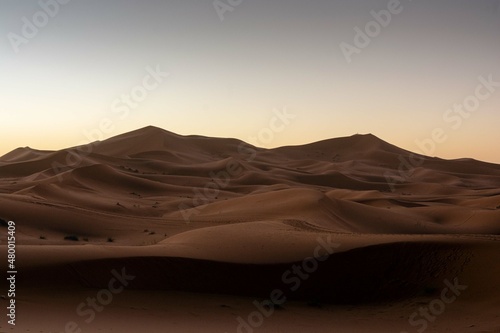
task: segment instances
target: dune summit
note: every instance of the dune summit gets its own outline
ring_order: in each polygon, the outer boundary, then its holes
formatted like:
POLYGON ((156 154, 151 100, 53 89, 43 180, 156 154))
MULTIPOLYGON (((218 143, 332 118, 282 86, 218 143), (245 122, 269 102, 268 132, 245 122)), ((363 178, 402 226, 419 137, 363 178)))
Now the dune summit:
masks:
MULTIPOLYGON (((389 304, 399 319, 396 323, 381 315, 372 320, 391 323, 379 330, 410 331, 425 327, 437 332, 444 327, 466 332, 497 332, 500 327, 498 315, 500 293, 496 283, 500 277, 498 262, 500 255, 500 166, 470 159, 448 160, 416 154, 394 146, 370 134, 326 140, 305 145, 263 149, 235 139, 182 136, 151 126, 105 140, 57 151, 41 151, 29 148, 18 148, 0 158, 0 226, 4 230, 11 219, 16 223, 19 282, 19 313, 34 311, 32 304, 43 300, 55 288, 68 297, 52 297, 53 309, 77 307, 79 300, 72 306, 74 294, 80 297, 86 290, 107 288, 112 271, 124 268, 133 278, 126 285, 127 294, 113 296, 137 303, 152 290, 176 298, 175 292, 194 292, 191 305, 206 298, 205 294, 230 295, 228 302, 245 297, 267 299, 274 289, 282 292, 281 299, 318 304, 389 304), (451 310, 437 320, 422 321, 414 302, 431 301, 455 278, 468 287, 458 297, 455 313, 451 310), (461 316, 471 304, 484 309, 477 318, 461 316)), ((214 314, 218 320, 204 331, 256 330, 274 332, 286 321, 286 310, 257 326, 248 324, 245 311, 254 311, 251 300, 247 306, 228 305, 228 312, 214 314)), ((66 321, 81 323, 93 316, 80 316, 74 309, 62 316, 47 314, 40 325, 48 329, 64 331, 66 321)), ((314 311, 316 332, 328 326, 348 327, 347 317, 332 319, 314 311)), ((153 297, 147 310, 130 311, 142 319, 149 313, 172 306, 153 297)), ((90 331, 97 331, 97 327, 121 327, 118 321, 93 319, 83 325, 90 331)), ((160 327, 175 328, 167 315, 151 320, 150 332, 161 331, 160 327)), ((111 306, 112 319, 125 314, 118 308, 111 306)), ((178 312, 175 322, 190 321, 178 312)), ((369 331, 370 327, 356 326, 357 331, 369 331)), ((192 326, 177 331, 200 331, 192 326)), ((302 331, 290 326, 286 332, 302 331)), ((6 243, 6 233, 2 233, 1 242, 6 243)), ((6 270, 7 261, 3 260, 0 266, 6 270)), ((133 329, 123 325, 121 332, 133 329)))
POLYGON ((88 213, 86 225, 90 232, 95 223, 113 223, 108 214, 125 217, 129 219, 152 218, 162 221, 204 222, 208 220, 222 223, 247 222, 271 219, 281 221, 289 219, 296 220, 296 225, 326 231, 349 233, 416 233, 420 234, 457 233, 499 234, 500 227, 500 166, 473 160, 445 160, 414 154, 387 143, 370 134, 327 140, 306 145, 266 149, 254 147, 238 140, 195 136, 182 136, 154 127, 148 127, 102 141, 54 152, 20 148, 0 158, 0 166, 2 202, 16 201, 16 205, 7 204, 1 207, 4 219, 15 219, 26 227, 48 229, 48 225, 55 224, 59 226, 50 231, 82 232, 79 225, 51 213, 45 226, 42 222, 46 214, 38 214, 36 221, 29 215, 40 206, 50 206, 52 211, 76 212, 84 216, 88 213))

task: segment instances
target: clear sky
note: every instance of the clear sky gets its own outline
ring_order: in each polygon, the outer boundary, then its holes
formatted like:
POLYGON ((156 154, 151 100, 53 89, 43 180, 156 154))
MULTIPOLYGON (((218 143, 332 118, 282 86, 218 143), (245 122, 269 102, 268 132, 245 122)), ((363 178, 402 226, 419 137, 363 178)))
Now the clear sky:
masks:
POLYGON ((2 124, 0 155, 21 146, 43 149, 60 149, 87 141, 85 133, 101 131, 105 138, 148 125, 154 125, 177 133, 238 138, 265 147, 299 144, 358 133, 371 133, 403 148, 446 158, 470 157, 500 163, 500 52, 500 0, 400 0, 308 0, 102 0, 2 0, 0 5, 0 117, 2 124), (275 122, 276 111, 295 116, 283 122, 275 122), (421 149, 415 140, 427 140, 427 146, 421 149), (431 137, 436 128, 442 128, 435 140, 431 137))

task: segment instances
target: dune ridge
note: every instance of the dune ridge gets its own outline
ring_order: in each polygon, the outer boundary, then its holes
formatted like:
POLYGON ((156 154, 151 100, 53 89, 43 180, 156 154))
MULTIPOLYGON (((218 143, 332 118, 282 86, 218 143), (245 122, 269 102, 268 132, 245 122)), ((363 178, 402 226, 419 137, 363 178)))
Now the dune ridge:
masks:
MULTIPOLYGON (((99 212, 138 216, 153 216, 182 221, 186 216, 195 221, 212 220, 229 221, 237 215, 254 215, 256 220, 270 216, 280 219, 297 217, 333 231, 376 233, 378 228, 382 233, 478 233, 499 234, 500 226, 495 221, 500 218, 500 166, 472 160, 446 160, 422 156, 423 164, 415 167, 404 181, 393 183, 387 175, 399 175, 400 158, 406 158, 411 153, 383 141, 372 135, 357 135, 299 146, 264 149, 253 147, 235 139, 211 138, 196 136, 182 136, 151 126, 82 147, 70 148, 58 152, 36 151, 29 148, 20 148, 0 158, 0 193, 7 198, 16 195, 35 204, 48 204, 91 208, 99 212), (88 152, 70 160, 80 162, 60 168, 68 158, 79 152, 88 152), (376 215, 379 222, 371 228, 367 219, 376 215), (369 200, 356 199, 365 194, 378 196, 369 200), (232 175, 226 170, 233 167, 232 175)), ((24 219, 22 212, 8 207, 2 207, 3 218, 15 218, 32 227, 32 219, 24 219)))
POLYGON ((181 291, 264 297, 274 288, 290 289, 283 279, 283 272, 312 256, 321 238, 329 237, 340 248, 319 266, 299 291, 287 293, 290 299, 341 304, 389 302, 434 296, 443 280, 459 277, 469 285, 471 292, 462 299, 472 302, 497 306, 500 295, 496 282, 500 276, 498 268, 490 270, 486 279, 483 275, 488 266, 496 267, 500 250, 500 165, 468 159, 448 160, 415 154, 390 144, 370 134, 326 140, 310 144, 269 149, 258 148, 236 139, 183 136, 151 126, 102 141, 56 151, 42 151, 22 147, 0 157, 0 219, 16 221, 20 269, 25 272, 20 283, 26 288, 104 288, 111 269, 122 266, 138 274, 130 288, 138 290, 181 291), (403 169, 401 160, 420 160, 418 165, 403 169))

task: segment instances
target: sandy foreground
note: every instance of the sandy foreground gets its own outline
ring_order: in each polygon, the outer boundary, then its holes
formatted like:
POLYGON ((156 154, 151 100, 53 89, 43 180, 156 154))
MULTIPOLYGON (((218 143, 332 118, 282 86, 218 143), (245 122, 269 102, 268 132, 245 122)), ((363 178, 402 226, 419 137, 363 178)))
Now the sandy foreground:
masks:
POLYGON ((257 148, 234 139, 181 136, 151 126, 92 144, 54 152, 20 148, 0 158, 0 186, 1 270, 7 271, 8 221, 15 221, 16 253, 16 296, 9 297, 7 280, 1 281, 2 318, 0 332, 409 332, 500 332, 500 166, 469 159, 445 160, 413 154, 367 134, 269 150, 257 148), (16 300, 16 326, 7 324, 10 299, 16 300))

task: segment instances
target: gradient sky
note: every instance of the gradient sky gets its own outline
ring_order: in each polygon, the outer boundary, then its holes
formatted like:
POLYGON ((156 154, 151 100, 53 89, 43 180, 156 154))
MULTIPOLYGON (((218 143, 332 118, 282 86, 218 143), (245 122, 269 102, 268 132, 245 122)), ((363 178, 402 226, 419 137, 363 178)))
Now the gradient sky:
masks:
POLYGON ((23 0, 2 0, 0 4, 0 115, 3 124, 0 145, 0 156, 21 145, 39 149, 60 149, 87 141, 84 133, 98 129, 102 119, 109 119, 113 128, 105 133, 105 138, 148 125, 154 125, 177 133, 238 138, 247 141, 267 131, 277 110, 286 110, 297 117, 271 137, 251 143, 267 147, 306 143, 323 139, 362 133, 372 133, 389 142, 413 151, 422 152, 415 141, 430 138, 435 128, 442 128, 447 139, 437 144, 431 155, 446 158, 470 157, 500 163, 500 152, 497 145, 500 140, 500 86, 458 125, 457 113, 454 122, 444 122, 443 117, 449 108, 473 95, 481 76, 500 82, 500 0, 401 0, 401 12, 392 16, 391 20, 348 64, 340 46, 342 42, 354 44, 355 27, 361 28, 374 19, 370 12, 388 9, 388 0, 245 0, 224 13, 222 22, 211 0, 106 0, 73 0, 59 7, 57 13, 15 52, 12 42, 13 34, 23 37, 23 16, 31 23, 34 17, 44 24, 39 1, 23 0), (149 66, 171 74, 126 116, 116 112, 116 100, 141 85, 149 66))

